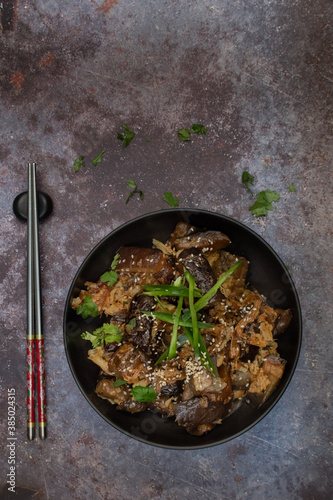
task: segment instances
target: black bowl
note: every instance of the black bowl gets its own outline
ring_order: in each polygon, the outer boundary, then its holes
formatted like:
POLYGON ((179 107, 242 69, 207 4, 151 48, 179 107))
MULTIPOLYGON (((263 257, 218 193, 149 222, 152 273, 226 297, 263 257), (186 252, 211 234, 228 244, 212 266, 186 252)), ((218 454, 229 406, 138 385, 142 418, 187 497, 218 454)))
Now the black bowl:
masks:
POLYGON ((174 449, 192 449, 203 448, 223 443, 245 432, 261 420, 273 407, 281 397, 293 375, 299 355, 301 343, 301 313, 299 301, 295 287, 285 266, 273 249, 257 234, 242 224, 225 216, 207 211, 191 209, 170 209, 143 215, 124 224, 105 237, 89 254, 79 269, 69 290, 64 313, 64 342, 68 362, 75 380, 86 399, 101 416, 114 427, 127 435, 151 445, 174 449), (98 277, 109 267, 114 256, 121 246, 151 246, 153 237, 164 242, 179 221, 185 221, 201 228, 220 230, 229 236, 232 243, 226 250, 243 256, 250 261, 248 281, 266 296, 270 306, 282 308, 291 308, 293 317, 290 326, 278 340, 278 352, 287 362, 285 372, 280 383, 274 392, 259 409, 252 408, 245 403, 210 432, 200 437, 189 434, 172 419, 164 419, 148 411, 132 415, 118 410, 109 402, 98 397, 95 393, 96 380, 99 368, 87 358, 89 343, 81 339, 81 331, 92 331, 102 324, 101 318, 81 319, 70 306, 72 298, 78 296, 86 281, 97 281, 98 277))

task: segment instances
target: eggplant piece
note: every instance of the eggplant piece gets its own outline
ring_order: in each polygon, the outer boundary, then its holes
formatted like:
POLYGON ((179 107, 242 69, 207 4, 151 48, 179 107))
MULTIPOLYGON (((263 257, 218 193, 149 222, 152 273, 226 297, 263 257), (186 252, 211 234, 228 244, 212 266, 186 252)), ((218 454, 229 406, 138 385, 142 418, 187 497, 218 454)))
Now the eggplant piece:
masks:
POLYGON ((232 377, 232 388, 235 390, 244 390, 248 388, 251 382, 251 373, 248 371, 244 372, 239 370, 235 370, 232 377))
MULTIPOLYGON (((189 248, 191 249, 186 249, 181 252, 178 258, 180 263, 194 276, 197 287, 205 293, 207 292, 215 285, 216 281, 212 268, 203 254, 198 248, 189 248)), ((218 290, 214 297, 209 301, 210 306, 213 302, 222 301, 222 293, 218 290)))
POLYGON ((109 379, 114 380, 114 376, 112 375, 110 375, 102 370, 103 369, 100 369, 98 374, 97 381, 99 381, 103 379, 109 379))
POLYGON ((151 355, 151 348, 150 343, 153 318, 141 313, 141 310, 152 311, 155 307, 155 301, 153 297, 140 294, 135 296, 132 300, 130 307, 130 312, 129 316, 130 320, 135 317, 136 323, 133 329, 128 333, 127 337, 135 346, 151 355))
POLYGON ((291 322, 292 316, 292 314, 290 309, 282 310, 284 309, 275 309, 277 316, 275 320, 273 331, 273 337, 276 338, 280 336, 287 328, 291 322))
POLYGON ((118 410, 122 410, 133 414, 136 413, 142 412, 146 410, 148 406, 148 403, 142 402, 138 402, 130 398, 123 401, 124 402, 118 404, 117 408, 118 410))
POLYGON ((180 426, 184 426, 190 434, 201 435, 214 427, 214 423, 227 415, 229 406, 219 402, 212 401, 208 396, 205 395, 200 397, 196 397, 190 400, 176 404, 174 408, 176 420, 180 426))
POLYGON ((241 343, 240 346, 240 353, 239 360, 245 362, 252 362, 256 359, 255 358, 259 351, 259 347, 249 344, 245 344, 241 343))
POLYGON ((220 250, 226 247, 231 244, 231 239, 223 233, 219 231, 201 231, 178 238, 174 240, 173 244, 177 250, 184 249, 197 248, 206 251, 215 251, 220 250))
POLYGON ((164 396, 169 397, 174 397, 178 396, 182 393, 184 384, 184 380, 177 380, 176 382, 171 385, 165 385, 161 390, 160 395, 164 397, 164 396))
POLYGON ((104 345, 104 352, 106 353, 110 353, 114 352, 118 349, 119 345, 119 342, 111 342, 104 345))
POLYGON ((169 237, 166 243, 166 245, 170 246, 174 246, 174 242, 179 239, 201 231, 200 229, 185 222, 178 222, 176 225, 174 230, 169 237))
POLYGON ((130 383, 137 384, 146 378, 148 372, 147 361, 149 361, 149 357, 142 351, 137 348, 131 343, 126 343, 122 345, 112 354, 108 363, 108 371, 114 374, 118 378, 130 383))
POLYGON ((163 284, 169 284, 173 277, 173 269, 172 265, 163 254, 161 250, 151 248, 131 247, 122 247, 119 251, 119 260, 116 268, 116 272, 134 273, 141 274, 145 273, 154 276, 156 280, 163 284))
POLYGON ((126 400, 131 397, 129 389, 126 385, 122 385, 118 387, 114 387, 115 379, 106 378, 98 381, 95 392, 100 397, 104 399, 108 399, 112 402, 116 402, 118 404, 122 403, 126 400))

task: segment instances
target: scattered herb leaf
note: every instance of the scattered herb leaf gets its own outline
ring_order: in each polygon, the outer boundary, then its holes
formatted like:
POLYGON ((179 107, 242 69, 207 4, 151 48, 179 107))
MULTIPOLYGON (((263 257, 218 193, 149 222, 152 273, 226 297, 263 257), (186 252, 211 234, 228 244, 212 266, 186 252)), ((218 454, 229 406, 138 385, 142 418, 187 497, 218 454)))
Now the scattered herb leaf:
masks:
POLYGON ((120 342, 122 339, 122 333, 120 329, 117 325, 110 323, 105 323, 99 328, 95 329, 93 333, 87 332, 82 332, 81 337, 85 340, 89 340, 91 343, 94 349, 102 345, 103 345, 104 340, 106 344, 113 342, 120 342))
POLYGON ((110 271, 105 272, 100 278, 101 282, 106 282, 108 286, 112 286, 117 282, 118 276, 117 271, 116 273, 115 269, 118 263, 120 255, 117 253, 114 257, 114 258, 111 264, 110 271))
POLYGON ((138 193, 141 200, 143 200, 144 195, 142 190, 138 190, 136 183, 132 180, 128 180, 127 183, 128 187, 132 190, 129 195, 126 201, 126 205, 127 204, 132 196, 136 193, 138 193))
POLYGON ((157 394, 155 390, 151 387, 134 386, 131 392, 134 398, 137 402, 151 402, 153 401, 157 398, 157 394))
POLYGON ((83 319, 85 319, 90 316, 95 317, 97 317, 99 314, 97 305, 92 301, 91 296, 92 295, 87 295, 84 299, 82 303, 80 304, 76 310, 76 314, 79 315, 81 314, 83 319))
POLYGON ((288 190, 291 192, 296 192, 296 190, 294 184, 290 184, 292 185, 288 186, 288 190))
POLYGON ((162 198, 165 202, 169 204, 169 206, 173 208, 178 207, 179 203, 179 200, 173 196, 172 192, 164 192, 164 197, 162 198))
POLYGON ((85 166, 85 162, 82 160, 84 160, 84 156, 83 155, 79 157, 74 161, 73 166, 75 172, 78 172, 81 166, 85 166))
POLYGON ((188 129, 183 128, 178 130, 178 137, 180 141, 190 141, 190 130, 188 129))
POLYGON ((129 383, 123 380, 121 380, 117 378, 116 379, 113 385, 114 385, 115 389, 116 388, 123 385, 129 383))
POLYGON ((190 130, 185 128, 178 129, 178 137, 180 141, 190 141, 190 135, 191 133, 195 133, 199 135, 202 135, 207 133, 207 129, 201 124, 193 124, 190 130))
POLYGON ((249 209, 253 215, 257 216, 266 215, 269 210, 274 210, 271 202, 280 200, 280 195, 276 191, 266 190, 258 193, 257 196, 257 200, 249 209))
POLYGON ((243 182, 245 186, 252 195, 253 193, 253 192, 249 187, 249 185, 253 185, 253 182, 254 176, 249 173, 250 172, 244 171, 243 170, 242 177, 242 182, 243 182))
POLYGON ((125 130, 124 134, 118 133, 118 139, 122 140, 123 143, 125 147, 129 145, 134 137, 135 135, 135 133, 129 129, 129 128, 126 124, 122 124, 122 125, 125 130))
POLYGON ((99 163, 100 163, 105 152, 105 150, 102 150, 100 154, 92 160, 92 162, 95 166, 99 163))
POLYGON ((199 135, 207 134, 207 131, 205 127, 201 124, 193 124, 190 130, 191 133, 195 133, 199 135))

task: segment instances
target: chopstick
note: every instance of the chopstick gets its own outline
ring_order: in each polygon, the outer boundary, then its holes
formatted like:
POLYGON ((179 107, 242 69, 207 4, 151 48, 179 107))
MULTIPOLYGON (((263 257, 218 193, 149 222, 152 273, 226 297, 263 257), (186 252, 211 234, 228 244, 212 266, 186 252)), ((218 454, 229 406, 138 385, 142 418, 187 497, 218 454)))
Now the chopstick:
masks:
POLYGON ((27 435, 29 440, 33 439, 35 435, 35 413, 34 390, 35 386, 34 377, 34 365, 35 351, 34 340, 36 344, 37 389, 38 396, 38 411, 39 435, 41 439, 46 439, 46 405, 45 382, 44 353, 44 341, 42 329, 41 299, 39 252, 38 221, 37 189, 36 186, 36 163, 28 163, 28 270, 27 309, 28 326, 27 331, 27 435))
POLYGON ((35 378, 34 374, 35 354, 34 314, 34 291, 33 260, 34 251, 33 250, 34 243, 33 238, 33 198, 32 193, 33 189, 32 182, 32 172, 31 163, 28 166, 28 212, 27 216, 28 230, 27 253, 27 436, 30 441, 35 437, 35 408, 34 404, 35 378))

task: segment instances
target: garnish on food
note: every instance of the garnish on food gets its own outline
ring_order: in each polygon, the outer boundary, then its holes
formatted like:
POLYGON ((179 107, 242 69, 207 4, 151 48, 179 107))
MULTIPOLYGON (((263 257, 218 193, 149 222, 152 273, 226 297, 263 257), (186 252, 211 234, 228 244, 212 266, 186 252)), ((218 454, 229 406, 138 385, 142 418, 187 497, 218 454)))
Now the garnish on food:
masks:
POLYGON ((98 308, 95 302, 92 301, 91 296, 92 295, 87 295, 82 302, 77 308, 76 310, 76 314, 81 315, 85 319, 89 317, 89 316, 96 317, 99 315, 98 308))
POLYGON ((157 394, 155 390, 151 387, 134 386, 132 389, 131 393, 136 401, 139 402, 150 402, 155 401, 156 397, 157 399, 157 394))
POLYGON ((106 344, 114 342, 120 342, 122 339, 122 332, 120 328, 116 325, 111 323, 104 323, 101 327, 96 329, 91 333, 87 331, 81 334, 82 338, 91 342, 93 349, 103 345, 104 341, 106 344))
MULTIPOLYGON (((150 410, 164 417, 175 418, 176 422, 190 433, 200 436, 210 431, 243 402, 258 407, 264 403, 282 378, 286 361, 279 356, 277 339, 291 323, 291 310, 273 309, 262 295, 247 280, 248 260, 225 250, 232 241, 221 231, 200 229, 186 222, 179 222, 166 241, 153 240, 151 248, 129 246, 121 248, 109 271, 117 272, 117 280, 109 286, 108 281, 86 282, 86 288, 71 303, 76 310, 93 308, 93 302, 106 323, 92 332, 83 332, 82 337, 91 342, 93 349, 88 350, 88 358, 100 368, 96 389, 97 395, 126 412, 134 413, 150 410)), ((269 193, 265 203, 274 201, 269 193)))
POLYGON ((114 257, 114 258, 111 264, 110 269, 111 270, 107 271, 101 275, 100 279, 102 282, 106 282, 108 286, 112 286, 113 285, 117 282, 118 276, 117 272, 115 270, 119 260, 119 254, 117 253, 114 257))

